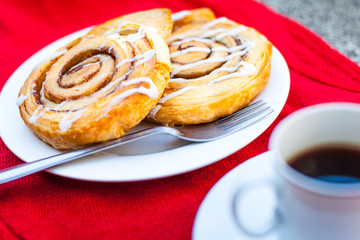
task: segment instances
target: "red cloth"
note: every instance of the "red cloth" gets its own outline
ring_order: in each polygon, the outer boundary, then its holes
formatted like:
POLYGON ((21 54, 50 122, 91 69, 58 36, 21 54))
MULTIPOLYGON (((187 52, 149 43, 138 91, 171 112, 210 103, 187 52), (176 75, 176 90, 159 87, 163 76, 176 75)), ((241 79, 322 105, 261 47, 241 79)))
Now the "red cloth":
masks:
MULTIPOLYGON (((255 1, 186 0, 182 1, 159 0, 115 1, 111 0, 91 1, 87 0, 47 1, 3 0, 0 4, 0 38, 1 44, 0 67, 0 90, 18 66, 37 51, 59 38, 78 30, 130 12, 160 7, 167 7, 175 11, 207 6, 213 9, 218 17, 224 16, 257 29, 267 36, 283 54, 289 66, 291 74, 291 88, 288 100, 280 116, 274 124, 251 144, 232 155, 210 166, 182 175, 156 180, 131 183, 94 183, 67 179, 42 172, 0 186, 0 239, 183 239, 190 239, 195 215, 202 200, 213 185, 226 173, 244 161, 267 150, 269 135, 279 120, 297 109, 314 104, 333 101, 360 102, 360 67, 333 49, 313 33, 295 22, 276 13, 255 1)), ((5 168, 21 163, 0 140, 0 169, 5 168)), ((0 113, 1 118, 5 113, 0 113)))

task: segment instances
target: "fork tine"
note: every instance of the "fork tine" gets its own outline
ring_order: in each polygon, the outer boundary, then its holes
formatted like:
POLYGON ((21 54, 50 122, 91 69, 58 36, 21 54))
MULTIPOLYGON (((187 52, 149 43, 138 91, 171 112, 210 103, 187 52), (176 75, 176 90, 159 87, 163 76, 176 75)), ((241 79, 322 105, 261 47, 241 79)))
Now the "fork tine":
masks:
POLYGON ((235 121, 237 122, 247 118, 247 116, 251 116, 252 114, 257 112, 267 107, 267 103, 265 101, 261 100, 258 101, 242 109, 241 110, 230 115, 221 119, 216 122, 217 126, 217 128, 222 128, 226 126, 235 121))
POLYGON ((232 130, 230 131, 237 130, 249 126, 254 123, 262 119, 270 114, 274 111, 271 107, 262 104, 261 108, 257 108, 253 111, 249 112, 249 114, 243 115, 236 119, 232 119, 232 121, 229 121, 222 124, 221 127, 223 131, 232 130))
MULTIPOLYGON (((229 129, 237 126, 246 124, 246 126, 247 126, 263 118, 273 112, 274 110, 268 106, 267 106, 266 102, 262 101, 260 101, 245 109, 239 113, 239 112, 236 113, 222 120, 217 126, 217 128, 220 128, 225 131, 229 130, 229 129)), ((245 126, 241 126, 239 127, 243 127, 245 126)))
POLYGON ((266 105, 266 104, 267 103, 262 100, 257 100, 259 101, 254 102, 242 109, 230 115, 220 119, 215 122, 218 123, 226 122, 234 118, 235 118, 240 115, 244 115, 248 113, 248 112, 258 108, 259 107, 266 105))

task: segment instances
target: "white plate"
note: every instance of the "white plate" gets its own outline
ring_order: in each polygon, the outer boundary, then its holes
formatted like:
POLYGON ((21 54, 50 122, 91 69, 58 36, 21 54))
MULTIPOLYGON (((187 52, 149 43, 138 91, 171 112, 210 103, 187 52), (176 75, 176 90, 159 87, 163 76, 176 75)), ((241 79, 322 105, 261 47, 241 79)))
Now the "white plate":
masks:
MULTIPOLYGON (((288 95, 290 84, 289 70, 284 59, 278 50, 274 46, 273 51, 271 76, 268 84, 258 98, 263 99, 276 111, 269 117, 243 130, 219 140, 206 143, 188 144, 182 141, 166 136, 148 139, 121 147, 115 150, 97 154, 46 170, 53 174, 76 179, 95 181, 122 182, 154 179, 183 173, 203 167, 215 162, 241 149, 265 131, 276 118, 285 104, 288 95)), ((89 28, 74 33, 56 41, 39 51, 19 67, 9 79, 4 87, 0 96, 0 137, 12 152, 24 161, 28 162, 60 153, 41 141, 25 126, 15 103, 20 89, 29 74, 39 63, 47 59, 60 47, 74 39, 81 36, 87 32, 89 28)), ((146 123, 141 123, 137 129, 143 128, 146 123)))
MULTIPOLYGON (((255 239, 260 240, 277 240, 278 236, 276 231, 272 232, 262 237, 251 237, 243 233, 235 224, 232 205, 235 193, 240 186, 246 183, 251 184, 251 182, 261 179, 274 179, 275 173, 271 165, 271 159, 272 155, 269 151, 251 159, 240 165, 229 172, 216 183, 206 196, 200 206, 196 215, 193 227, 192 236, 193 240, 216 240, 220 239, 225 240, 235 239, 250 240, 255 239)), ((246 214, 246 221, 254 226, 264 220, 263 214, 274 200, 268 191, 258 191, 256 199, 254 199, 247 205, 246 212, 251 214, 246 214)))

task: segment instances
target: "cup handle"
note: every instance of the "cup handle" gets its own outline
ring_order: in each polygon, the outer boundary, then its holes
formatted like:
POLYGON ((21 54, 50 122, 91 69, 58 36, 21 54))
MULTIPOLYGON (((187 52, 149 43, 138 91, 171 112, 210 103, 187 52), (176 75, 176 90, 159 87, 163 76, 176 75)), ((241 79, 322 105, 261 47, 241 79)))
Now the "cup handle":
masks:
POLYGON ((281 225, 282 221, 282 217, 278 207, 279 199, 279 188, 277 184, 273 180, 267 179, 262 179, 258 180, 255 180, 245 184, 238 188, 233 198, 232 207, 232 214, 234 218, 236 224, 241 231, 246 234, 253 237, 261 237, 266 235, 274 231, 281 225), (239 209, 239 205, 243 199, 246 194, 248 194, 250 189, 253 190, 260 187, 262 187, 265 185, 275 193, 276 203, 273 214, 272 219, 266 224, 260 225, 260 230, 254 230, 248 227, 244 223, 244 218, 238 215, 239 209))

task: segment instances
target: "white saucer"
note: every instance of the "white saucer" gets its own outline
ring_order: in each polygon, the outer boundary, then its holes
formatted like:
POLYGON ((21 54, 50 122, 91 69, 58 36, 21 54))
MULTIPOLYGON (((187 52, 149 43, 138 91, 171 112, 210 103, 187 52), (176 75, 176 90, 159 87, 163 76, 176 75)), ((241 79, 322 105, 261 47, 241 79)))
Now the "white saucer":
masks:
MULTIPOLYGON (((193 227, 192 236, 193 240, 216 240, 241 239, 248 240, 252 239, 271 240, 277 240, 278 238, 277 233, 274 231, 262 237, 251 237, 242 232, 237 226, 234 220, 232 205, 235 193, 243 184, 262 179, 274 179, 275 173, 271 165, 272 152, 267 152, 248 160, 232 170, 217 182, 205 197, 196 215, 193 227)), ((257 203, 254 200, 253 204, 248 205, 247 213, 254 213, 252 214, 247 214, 246 221, 252 222, 256 222, 263 216, 259 216, 264 212, 259 211, 257 203)), ((273 202, 274 199, 270 199, 272 195, 266 194, 269 192, 263 192, 257 195, 259 201, 269 200, 269 202, 273 202)))

